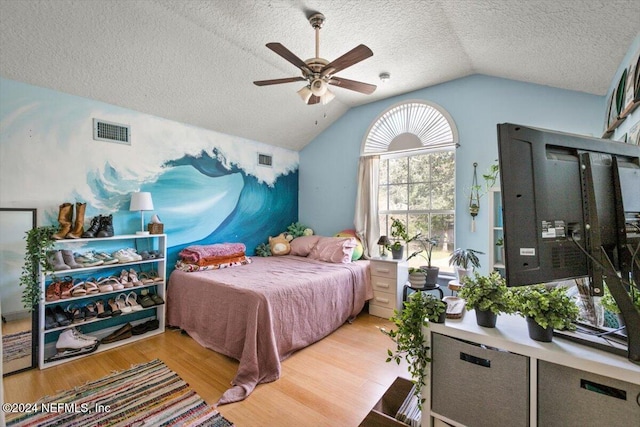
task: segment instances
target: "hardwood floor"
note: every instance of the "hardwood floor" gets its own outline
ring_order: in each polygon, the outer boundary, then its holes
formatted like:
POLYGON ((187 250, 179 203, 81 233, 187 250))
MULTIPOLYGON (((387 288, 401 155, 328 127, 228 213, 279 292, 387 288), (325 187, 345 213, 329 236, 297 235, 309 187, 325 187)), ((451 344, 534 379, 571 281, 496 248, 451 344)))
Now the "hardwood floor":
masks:
MULTIPOLYGON (((397 376, 409 377, 405 364, 386 363, 387 349, 394 345, 390 338, 380 332, 376 326, 391 328, 391 323, 387 320, 361 313, 353 324, 346 324, 321 341, 299 351, 283 362, 280 380, 271 383, 259 385, 245 401, 221 406, 217 409, 237 426, 357 426, 397 376)), ((237 362, 201 346, 189 337, 176 330, 167 330, 164 334, 48 369, 23 372, 3 379, 5 402, 32 402, 44 396, 100 378, 112 372, 127 369, 132 365, 159 358, 190 384, 205 401, 213 405, 228 387, 237 370, 237 362)))

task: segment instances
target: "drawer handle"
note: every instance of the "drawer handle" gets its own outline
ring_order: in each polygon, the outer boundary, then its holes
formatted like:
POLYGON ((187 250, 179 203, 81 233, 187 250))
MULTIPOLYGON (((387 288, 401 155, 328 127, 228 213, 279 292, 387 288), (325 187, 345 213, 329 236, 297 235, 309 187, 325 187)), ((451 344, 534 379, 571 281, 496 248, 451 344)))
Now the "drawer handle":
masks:
POLYGON ((391 286, 387 283, 378 283, 377 282, 376 287, 388 289, 391 286))
POLYGON ((376 297, 376 301, 385 303, 389 303, 389 299, 385 298, 376 297))
POLYGON ((460 359, 466 362, 489 368, 491 367, 491 362, 489 359, 485 359, 461 352, 460 353, 460 359))
POLYGON ((627 396, 626 391, 609 386, 593 382, 585 379, 581 379, 580 383, 580 387, 586 390, 592 391, 594 392, 623 400, 627 400, 627 396))
POLYGON ((377 268, 376 271, 382 273, 389 273, 390 271, 389 269, 381 268, 377 268))

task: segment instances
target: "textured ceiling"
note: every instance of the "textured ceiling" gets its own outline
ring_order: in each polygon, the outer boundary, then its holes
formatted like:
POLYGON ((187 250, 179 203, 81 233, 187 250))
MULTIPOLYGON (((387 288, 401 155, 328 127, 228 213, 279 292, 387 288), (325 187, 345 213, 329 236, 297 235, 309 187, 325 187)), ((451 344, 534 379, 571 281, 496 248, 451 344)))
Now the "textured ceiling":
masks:
POLYGON ((640 0, 621 0, 255 0, 0 0, 0 73, 2 77, 106 102, 146 113, 298 151, 352 107, 476 73, 604 95, 620 62, 640 29, 640 0), (328 18, 320 34, 320 56, 331 61, 361 43, 372 48, 374 56, 343 71, 338 76, 379 85, 375 93, 368 96, 336 87, 336 99, 327 105, 305 106, 296 93, 302 82, 263 87, 253 86, 252 81, 300 75, 295 67, 265 47, 267 42, 280 42, 303 60, 314 56, 314 33, 306 18, 313 11, 320 11, 328 18), (393 78, 384 85, 377 79, 380 72, 389 72, 393 78))

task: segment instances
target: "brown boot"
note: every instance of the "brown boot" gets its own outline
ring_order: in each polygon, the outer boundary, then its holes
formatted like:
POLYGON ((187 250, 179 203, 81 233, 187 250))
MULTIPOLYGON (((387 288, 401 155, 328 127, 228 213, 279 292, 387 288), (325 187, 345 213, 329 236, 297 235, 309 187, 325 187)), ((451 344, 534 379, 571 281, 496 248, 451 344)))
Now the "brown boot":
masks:
POLYGON ((59 228, 58 232, 53 235, 53 239, 59 240, 64 239, 67 234, 71 231, 72 220, 73 216, 73 205, 70 203, 64 203, 59 206, 59 214, 58 218, 59 224, 59 228))
POLYGON ((83 235, 84 231, 83 224, 84 226, 84 219, 85 215, 86 203, 76 203, 75 207, 76 213, 75 222, 73 228, 65 237, 68 239, 78 239, 83 235))

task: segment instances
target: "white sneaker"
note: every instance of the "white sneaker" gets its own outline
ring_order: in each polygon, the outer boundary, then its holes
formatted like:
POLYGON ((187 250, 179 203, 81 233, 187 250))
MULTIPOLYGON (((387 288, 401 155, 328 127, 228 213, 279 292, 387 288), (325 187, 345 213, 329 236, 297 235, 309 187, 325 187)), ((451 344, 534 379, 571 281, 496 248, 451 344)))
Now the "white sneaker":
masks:
POLYGON ((60 334, 58 339, 56 343, 56 348, 58 351, 73 350, 78 350, 94 346, 96 341, 91 341, 83 339, 76 335, 77 331, 72 328, 64 331, 60 334))
POLYGON ((125 248, 127 249, 123 249, 132 257, 134 261, 138 261, 142 260, 142 256, 138 254, 136 250, 133 248, 125 248))
POLYGON ((112 253, 112 256, 117 259, 120 263, 128 263, 136 261, 126 249, 120 249, 112 253))

